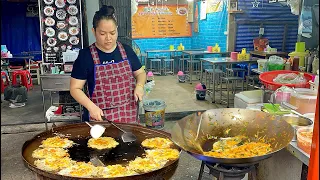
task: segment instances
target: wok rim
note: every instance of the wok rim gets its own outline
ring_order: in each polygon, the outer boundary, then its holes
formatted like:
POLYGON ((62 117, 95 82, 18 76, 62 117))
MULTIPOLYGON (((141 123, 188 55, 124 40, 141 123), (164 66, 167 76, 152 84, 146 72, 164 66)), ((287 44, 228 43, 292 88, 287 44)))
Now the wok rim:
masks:
MULTIPOLYGON (((211 156, 206 156, 197 152, 193 151, 187 150, 181 146, 172 138, 171 140, 184 151, 186 152, 197 159, 208 163, 216 163, 229 165, 240 166, 250 164, 256 164, 263 160, 267 159, 271 157, 276 153, 286 148, 291 142, 291 141, 285 146, 281 148, 274 151, 268 153, 264 155, 251 157, 241 158, 218 158, 211 156)), ((190 117, 198 113, 203 113, 207 111, 218 110, 216 109, 209 109, 205 111, 198 111, 189 115, 186 116, 179 120, 179 121, 183 120, 188 117, 190 117)), ((248 111, 254 111, 254 110, 235 108, 223 108, 221 109, 226 109, 229 111, 234 110, 239 111, 237 110, 248 111)), ((286 124, 291 127, 292 131, 293 133, 294 131, 294 127, 289 123, 285 121, 286 124)), ((265 112, 259 111, 257 112, 267 114, 274 117, 277 115, 273 115, 265 112)), ((176 126, 179 126, 177 121, 174 125, 172 129, 175 129, 176 126)), ((293 136, 291 139, 294 137, 294 133, 293 136)), ((282 116, 281 119, 283 118, 282 116)))
MULTIPOLYGON (((180 158, 182 152, 182 148, 175 143, 173 143, 175 147, 179 152, 179 159, 169 161, 165 166, 157 170, 145 173, 135 175, 131 176, 118 177, 114 178, 106 178, 92 177, 88 178, 80 177, 75 177, 60 175, 59 174, 43 170, 37 167, 33 164, 27 161, 24 155, 25 150, 33 141, 38 139, 49 134, 53 134, 55 132, 59 132, 59 130, 68 129, 72 129, 78 127, 89 126, 83 122, 80 123, 69 124, 56 127, 51 130, 44 131, 37 134, 29 140, 25 141, 21 149, 21 154, 24 164, 28 169, 37 174, 51 179, 60 179, 64 180, 64 179, 68 180, 70 179, 74 180, 75 179, 80 180, 85 179, 85 180, 89 179, 100 180, 122 180, 130 178, 130 179, 151 178, 158 175, 162 175, 165 176, 166 174, 171 172, 174 173, 177 169, 180 158)), ((151 129, 139 124, 121 123, 114 123, 122 128, 124 127, 133 128, 139 127, 152 133, 165 136, 173 142, 171 138, 171 134, 162 130, 155 129, 151 129)), ((112 125, 107 122, 103 122, 89 122, 92 124, 102 124, 107 128, 112 125)))

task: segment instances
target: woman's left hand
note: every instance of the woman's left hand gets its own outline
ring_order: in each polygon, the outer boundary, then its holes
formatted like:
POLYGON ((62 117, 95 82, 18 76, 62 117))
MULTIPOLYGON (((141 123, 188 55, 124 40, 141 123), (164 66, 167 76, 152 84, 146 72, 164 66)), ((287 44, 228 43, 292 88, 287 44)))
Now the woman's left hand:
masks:
POLYGON ((143 87, 137 86, 136 87, 134 91, 134 96, 136 101, 140 100, 141 102, 144 95, 144 91, 143 87))

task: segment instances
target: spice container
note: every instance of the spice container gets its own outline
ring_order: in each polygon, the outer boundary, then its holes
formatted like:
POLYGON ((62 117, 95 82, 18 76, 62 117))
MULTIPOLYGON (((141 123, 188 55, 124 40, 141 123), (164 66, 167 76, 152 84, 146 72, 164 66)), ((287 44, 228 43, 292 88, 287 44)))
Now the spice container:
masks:
POLYGON ((305 152, 310 155, 311 149, 312 140, 313 132, 313 127, 311 126, 307 127, 302 127, 297 130, 297 146, 305 152))
POLYGON ((289 102, 290 105, 294 106, 296 111, 302 114, 309 113, 314 113, 316 109, 316 106, 317 92, 314 91, 310 89, 304 88, 296 88, 294 93, 291 93, 290 99, 289 102))

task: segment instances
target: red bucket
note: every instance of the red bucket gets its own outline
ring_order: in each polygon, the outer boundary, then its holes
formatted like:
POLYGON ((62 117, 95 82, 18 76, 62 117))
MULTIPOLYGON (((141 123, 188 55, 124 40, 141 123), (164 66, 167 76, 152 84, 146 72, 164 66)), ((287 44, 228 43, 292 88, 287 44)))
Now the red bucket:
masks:
POLYGON ((259 77, 260 81, 264 84, 266 89, 272 90, 274 91, 282 86, 285 86, 297 88, 309 88, 311 84, 307 83, 312 79, 312 75, 305 73, 304 72, 304 76, 306 79, 306 83, 294 84, 282 84, 274 82, 273 79, 279 75, 280 74, 294 73, 297 74, 302 73, 297 71, 283 70, 278 70, 274 71, 271 71, 265 72, 259 75, 259 77))

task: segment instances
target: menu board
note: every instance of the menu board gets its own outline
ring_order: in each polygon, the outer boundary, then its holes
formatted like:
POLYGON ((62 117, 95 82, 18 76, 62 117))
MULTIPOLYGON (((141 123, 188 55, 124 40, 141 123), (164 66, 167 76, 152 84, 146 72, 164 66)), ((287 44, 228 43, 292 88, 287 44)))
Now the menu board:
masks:
POLYGON ((62 63, 62 52, 66 52, 68 49, 71 50, 79 49, 83 48, 82 32, 81 19, 81 0, 40 0, 40 21, 41 33, 42 55, 44 63, 62 63))
POLYGON ((132 38, 151 38, 174 37, 188 37, 192 35, 191 30, 191 26, 188 22, 188 11, 187 9, 188 5, 178 5, 157 6, 139 5, 137 12, 133 15, 132 20, 132 38))

